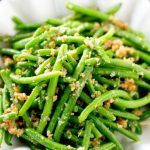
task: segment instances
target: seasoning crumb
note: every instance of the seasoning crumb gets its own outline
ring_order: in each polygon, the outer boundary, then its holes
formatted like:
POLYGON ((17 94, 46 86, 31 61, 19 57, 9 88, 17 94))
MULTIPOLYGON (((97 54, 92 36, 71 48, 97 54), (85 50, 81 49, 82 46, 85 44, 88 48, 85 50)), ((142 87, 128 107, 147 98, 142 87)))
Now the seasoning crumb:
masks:
POLYGON ((121 88, 122 88, 128 91, 136 91, 137 89, 137 87, 133 79, 126 79, 122 82, 124 83, 121 83, 121 88))

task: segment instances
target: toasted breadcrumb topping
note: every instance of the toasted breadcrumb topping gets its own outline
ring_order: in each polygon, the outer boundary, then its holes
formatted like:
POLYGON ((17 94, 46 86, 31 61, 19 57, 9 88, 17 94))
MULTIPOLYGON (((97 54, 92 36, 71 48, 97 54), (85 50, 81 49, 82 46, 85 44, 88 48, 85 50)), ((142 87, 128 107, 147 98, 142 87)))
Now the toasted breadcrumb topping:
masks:
POLYGON ((54 96, 53 97, 53 102, 55 102, 57 100, 58 96, 56 95, 54 96))
POLYGON ((7 67, 13 64, 14 64, 14 62, 12 58, 8 57, 4 57, 4 65, 7 67))
POLYGON ((100 140, 95 138, 94 138, 92 142, 90 143, 94 146, 92 147, 96 147, 100 145, 100 140))
POLYGON ((17 87, 15 83, 12 83, 12 87, 14 91, 14 92, 19 93, 20 91, 18 87, 17 87))
POLYGON ((108 109, 110 108, 111 104, 110 100, 108 100, 104 102, 104 107, 108 109))
POLYGON ((73 82, 70 84, 71 90, 72 91, 74 91, 79 88, 79 81, 75 82, 73 82))
POLYGON ((61 74, 62 77, 66 77, 67 71, 63 66, 61 70, 62 72, 62 76, 61 74))
POLYGON ((11 104, 11 106, 4 111, 4 115, 5 114, 9 113, 14 112, 18 113, 18 109, 16 105, 17 104, 11 104))
POLYGON ((55 48, 56 46, 56 45, 55 41, 51 41, 44 47, 47 48, 55 48))
POLYGON ((121 88, 122 88, 128 91, 136 91, 137 89, 137 85, 135 83, 133 79, 126 79, 122 82, 124 83, 121 83, 121 88))
POLYGON ((123 128, 127 128, 128 124, 128 120, 120 118, 117 120, 118 125, 119 125, 123 128))
POLYGON ((85 150, 85 148, 84 147, 80 147, 76 150, 85 150))
POLYGON ((97 22, 95 22, 93 27, 93 31, 97 31, 100 26, 101 25, 97 22))
POLYGON ((128 54, 133 54, 134 53, 134 49, 132 48, 121 46, 120 47, 116 52, 116 56, 120 58, 127 57, 128 54))
POLYGON ((121 29, 126 30, 128 30, 129 29, 128 25, 120 20, 119 21, 116 17, 112 16, 111 15, 111 19, 114 25, 121 29))
POLYGON ((143 113, 144 112, 140 109, 134 109, 136 110, 132 111, 133 114, 137 116, 141 116, 143 113))
POLYGON ((18 137, 19 137, 23 134, 24 130, 19 128, 18 127, 17 123, 13 120, 6 120, 1 123, 0 124, 0 128, 4 128, 3 129, 8 131, 9 133, 17 136, 18 137))
POLYGON ((86 76, 84 75, 86 74, 82 73, 81 72, 80 77, 84 78, 86 76))
POLYGON ((91 39, 90 38, 86 38, 85 42, 84 40, 85 45, 91 47, 89 48, 94 48, 94 45, 91 39))
POLYGON ((14 97, 18 100, 23 101, 27 100, 27 96, 28 97, 25 93, 19 93, 15 92, 14 95, 14 97))

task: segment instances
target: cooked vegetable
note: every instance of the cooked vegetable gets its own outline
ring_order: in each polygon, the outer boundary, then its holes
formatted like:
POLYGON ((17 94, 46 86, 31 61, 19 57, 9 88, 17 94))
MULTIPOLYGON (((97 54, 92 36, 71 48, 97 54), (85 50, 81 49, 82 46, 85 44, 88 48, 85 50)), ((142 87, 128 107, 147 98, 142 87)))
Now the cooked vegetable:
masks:
MULTIPOLYGON (((150 44, 143 34, 135 31, 126 24, 119 20, 112 17, 121 7, 120 3, 116 5, 104 12, 90 8, 84 8, 71 3, 67 1, 66 7, 72 10, 74 14, 64 18, 58 19, 48 19, 44 22, 39 24, 27 24, 15 16, 12 20, 15 24, 16 34, 13 36, 8 36, 7 47, 0 48, 0 53, 3 59, 3 65, 0 71, 1 80, 0 85, 0 145, 4 137, 6 144, 11 145, 11 140, 13 135, 22 138, 27 145, 32 149, 61 150, 73 149, 82 150, 109 150, 113 149, 122 150, 124 149, 121 143, 117 138, 114 132, 119 132, 128 138, 134 141, 139 141, 137 134, 142 134, 142 128, 139 122, 150 117, 149 105, 150 103, 150 83, 149 58, 150 44)), ((0 41, 4 45, 6 36, 1 36, 0 41)))

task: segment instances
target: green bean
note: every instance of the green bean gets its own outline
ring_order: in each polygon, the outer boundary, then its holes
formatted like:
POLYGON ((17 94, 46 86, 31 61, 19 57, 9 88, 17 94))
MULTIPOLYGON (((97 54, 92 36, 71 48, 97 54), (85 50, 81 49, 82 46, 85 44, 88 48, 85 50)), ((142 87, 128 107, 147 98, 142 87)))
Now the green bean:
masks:
POLYGON ((30 128, 26 128, 28 129, 25 129, 25 133, 29 138, 28 140, 30 141, 30 138, 38 143, 48 148, 55 150, 57 149, 58 150, 63 150, 61 149, 65 150, 68 150, 69 149, 73 150, 75 148, 69 147, 69 148, 66 146, 59 143, 53 142, 55 141, 50 140, 47 138, 46 138, 34 130, 30 128))
POLYGON ((125 118, 131 120, 138 120, 141 119, 137 116, 131 113, 124 111, 115 110, 110 108, 109 111, 111 112, 116 116, 125 118))
POLYGON ((92 122, 88 120, 87 119, 85 126, 85 130, 83 139, 82 146, 83 146, 85 150, 88 150, 90 143, 90 136, 92 128, 92 122))
POLYGON ((95 126, 93 122, 92 133, 94 134, 95 138, 99 139, 100 137, 101 139, 102 135, 99 130, 95 127, 95 126))
POLYGON ((12 145, 11 141, 13 136, 12 134, 11 134, 7 131, 5 131, 5 134, 4 139, 6 144, 8 145, 12 145))
MULTIPOLYGON (((99 131, 95 126, 96 125, 92 124, 92 130, 91 128, 93 135, 94 133, 94 135, 98 140, 101 136, 102 138, 102 135, 99 131)), ((74 116, 70 116, 70 117, 69 121, 74 124, 78 124, 79 126, 79 122, 78 117, 74 116)), ((78 108, 78 107, 77 106, 77 108, 78 108)))
POLYGON ((144 77, 145 78, 149 80, 150 80, 150 71, 147 70, 142 68, 142 67, 134 63, 126 61, 119 59, 110 59, 110 64, 121 67, 127 68, 137 72, 137 74, 142 74, 144 77))
POLYGON ((72 73, 74 68, 73 69, 72 65, 64 60, 62 62, 64 67, 66 68, 69 73, 72 73))
POLYGON ((102 92, 102 93, 106 91, 105 87, 104 87, 101 85, 97 83, 95 84, 94 85, 95 90, 102 92))
POLYGON ((10 55, 11 56, 15 54, 19 54, 20 52, 14 49, 6 48, 0 48, 0 52, 1 54, 10 55))
POLYGON ((77 61, 69 54, 67 54, 67 60, 70 62, 73 67, 76 67, 77 63, 77 61))
POLYGON ((25 68, 32 67, 36 67, 37 65, 36 64, 32 62, 25 61, 23 62, 17 62, 16 67, 16 68, 20 68, 21 69, 23 67, 27 67, 25 68))
POLYGON ((16 49, 23 49, 25 47, 26 43, 27 43, 33 38, 30 37, 28 38, 22 39, 13 43, 13 48, 16 49))
POLYGON ((58 50, 56 49, 40 49, 37 51, 39 56, 52 56, 50 55, 54 53, 54 55, 57 55, 58 54, 58 50))
POLYGON ((135 84, 142 88, 144 88, 144 89, 149 91, 150 89, 150 85, 146 82, 142 80, 135 80, 135 84))
POLYGON ((93 37, 97 38, 103 35, 104 33, 103 29, 101 28, 99 28, 95 33, 93 36, 93 37))
POLYGON ((94 99, 83 111, 80 115, 79 118, 79 122, 83 122, 88 116, 92 111, 101 105, 102 105, 102 103, 111 98, 120 97, 127 98, 125 99, 130 99, 130 96, 125 91, 119 90, 113 90, 106 92, 100 96, 94 99))
POLYGON ((38 57, 31 54, 25 53, 24 52, 20 54, 17 54, 13 56, 14 60, 16 60, 16 61, 21 59, 25 59, 33 61, 37 61, 38 59, 38 57))
POLYGON ((31 106, 34 100, 35 98, 36 100, 36 96, 37 97, 39 93, 42 89, 44 85, 44 83, 42 82, 38 84, 32 91, 30 95, 25 102, 21 108, 19 112, 19 116, 23 116, 31 106))
POLYGON ((65 88, 64 92, 58 104, 54 113, 48 126, 47 131, 50 131, 48 132, 52 133, 55 127, 58 120, 58 118, 62 112, 64 105, 69 97, 69 96, 71 93, 70 87, 66 87, 68 88, 65 88))
MULTIPOLYGON (((69 95, 71 92, 70 87, 67 87, 64 92, 63 96, 61 97, 60 101, 57 106, 53 116, 52 117, 52 118, 47 130, 51 133, 52 133, 52 130, 53 132, 55 126, 57 122, 57 120, 61 113, 61 111, 63 108, 65 103, 69 97, 69 95)), ((76 76, 76 80, 82 71, 83 67, 82 67, 84 64, 84 62, 86 58, 87 54, 87 50, 85 49, 83 56, 80 61, 77 67, 76 68, 74 75, 74 79, 76 76)), ((83 48, 85 48, 84 46, 83 48)))
POLYGON ((117 150, 123 150, 123 148, 119 141, 118 140, 115 136, 109 129, 110 128, 108 128, 98 119, 96 117, 92 115, 88 116, 92 119, 95 125, 101 132, 102 133, 112 142, 116 145, 117 150))
POLYGON ((12 86, 12 82, 10 78, 10 70, 2 70, 1 69, 0 74, 5 84, 7 89, 9 92, 9 93, 12 101, 14 98, 14 92, 12 86))
POLYGON ((82 36, 69 36, 63 35, 65 36, 58 37, 56 40, 56 41, 58 44, 65 43, 69 44, 73 43, 84 44, 84 42, 85 38, 82 36))
POLYGON ((63 24, 63 22, 59 19, 53 18, 49 18, 51 19, 46 20, 46 23, 51 25, 58 26, 63 24))
POLYGON ((51 29, 51 30, 43 32, 42 33, 42 34, 38 36, 33 38, 27 43, 26 42, 25 49, 30 49, 31 47, 33 51, 34 50, 38 48, 39 48, 39 44, 43 41, 47 40, 47 38, 51 38, 49 37, 56 35, 54 34, 58 33, 58 29, 54 27, 52 28, 51 29))
POLYGON ((150 47, 148 42, 147 41, 143 39, 138 36, 137 36, 134 34, 127 31, 125 31, 117 30, 116 34, 117 36, 122 37, 130 41, 134 44, 136 45, 144 51, 149 52, 150 51, 150 47))
POLYGON ((99 114, 105 117, 106 118, 107 118, 112 121, 115 121, 116 119, 116 118, 113 113, 106 109, 107 108, 102 107, 98 107, 98 109, 97 109, 99 114))
POLYGON ((49 58, 46 60, 41 64, 39 66, 35 71, 35 74, 38 75, 43 73, 47 66, 49 67, 50 65, 51 60, 52 62, 53 57, 52 57, 50 58, 49 58))
POLYGON ((119 11, 122 5, 122 3, 119 3, 115 5, 106 11, 104 12, 109 15, 113 15, 119 11))
POLYGON ((119 87, 120 81, 118 80, 114 80, 108 79, 104 77, 98 76, 94 76, 98 82, 105 84, 107 84, 114 87, 119 87))
POLYGON ((140 99, 136 100, 132 100, 128 101, 121 99, 115 99, 114 104, 120 107, 125 108, 131 108, 129 109, 133 108, 132 109, 141 107, 146 105, 150 103, 150 94, 148 94, 148 95, 140 99))
MULTIPOLYGON (((42 115, 41 114, 41 119, 39 125, 37 129, 38 132, 42 133, 47 123, 47 118, 50 116, 53 104, 53 97, 55 94, 58 81, 58 76, 54 76, 49 82, 49 83, 47 91, 48 99, 45 104, 42 115)), ((62 45, 59 52, 55 63, 53 67, 53 71, 56 71, 61 69, 62 67, 62 57, 67 53, 67 49, 68 49, 67 45, 63 44, 65 45, 62 45)))
POLYGON ((77 49, 69 51, 70 53, 69 54, 74 57, 74 55, 77 56, 83 53, 83 51, 87 48, 84 44, 80 46, 77 48, 77 49))
POLYGON ((138 55, 139 55, 140 59, 144 61, 149 64, 150 64, 149 54, 146 53, 139 50, 135 50, 138 55))
POLYGON ((83 15, 88 15, 88 16, 96 18, 103 21, 109 21, 110 20, 108 15, 104 13, 94 10, 86 8, 81 7, 77 5, 70 3, 72 2, 67 2, 66 5, 67 8, 77 12, 80 13, 85 14, 83 15))
POLYGON ((10 105, 9 97, 7 87, 6 89, 6 85, 4 85, 2 96, 2 101, 3 111, 7 109, 10 105))
POLYGON ((4 120, 11 119, 16 119, 18 116, 16 112, 11 112, 13 113, 9 113, 0 115, 0 122, 3 122, 4 120))
POLYGON ((12 80, 13 81, 16 83, 21 84, 28 84, 35 83, 47 80, 54 77, 61 75, 61 72, 59 71, 51 71, 53 72, 45 73, 40 75, 29 77, 18 77, 17 75, 11 74, 10 73, 10 77, 12 80))
POLYGON ((76 136, 71 133, 67 134, 69 133, 64 133, 64 137, 69 140, 71 140, 71 141, 76 143, 77 144, 81 144, 82 142, 80 138, 76 136))
POLYGON ((91 150, 111 150, 117 146, 113 143, 110 142, 102 145, 99 146, 101 147, 96 147, 91 150))
POLYGON ((20 24, 24 24, 22 20, 19 18, 15 16, 14 17, 13 15, 12 20, 16 25, 20 24))
POLYGON ((37 29, 37 28, 41 26, 40 24, 17 24, 15 28, 18 30, 22 30, 33 31, 37 29))
POLYGON ((95 92, 95 91, 92 81, 89 79, 88 78, 86 85, 86 86, 92 96, 95 92))
POLYGON ((63 78, 59 78, 59 82, 64 83, 71 83, 76 81, 76 79, 71 77, 67 77, 63 78))
MULTIPOLYGON (((113 121, 116 120, 116 117, 110 112, 106 109, 102 107, 98 107, 97 110, 98 113, 103 116, 113 121)), ((82 92, 80 96, 81 101, 82 100, 87 104, 91 103, 92 101, 92 99, 84 92, 82 92)))
POLYGON ((138 79, 139 76, 133 71, 129 71, 126 69, 127 70, 123 69, 125 70, 121 69, 121 70, 118 68, 97 68, 94 70, 94 74, 98 75, 96 74, 103 75, 113 77, 128 78, 138 79))
POLYGON ((135 132, 138 134, 142 134, 142 125, 141 127, 140 123, 138 123, 135 129, 135 132))
POLYGON ((81 101, 82 100, 87 104, 89 104, 92 100, 86 93, 82 91, 80 97, 81 101))
POLYGON ((29 116, 28 112, 26 112, 22 117, 25 122, 27 127, 32 127, 32 124, 30 119, 29 116))
MULTIPOLYGON (((0 129, 0 146, 2 144, 4 132, 4 129, 0 129)), ((1 94, 0 97, 0 116, 3 112, 2 99, 2 98, 1 94)))
POLYGON ((113 128, 113 129, 118 131, 126 136, 131 139, 135 141, 139 141, 139 139, 135 134, 128 130, 124 128, 119 128, 117 124, 108 120, 102 119, 100 117, 100 121, 104 123, 105 125, 110 127, 113 128))
POLYGON ((149 110, 145 110, 140 117, 140 120, 144 120, 150 117, 150 110, 148 109, 149 110))
POLYGON ((79 75, 81 74, 83 70, 85 65, 84 66, 84 62, 87 58, 89 53, 89 51, 87 47, 84 51, 82 56, 76 68, 75 69, 75 70, 73 74, 73 78, 78 79, 79 75))
POLYGON ((76 102, 82 91, 86 81, 93 68, 94 67, 86 67, 85 72, 84 70, 85 77, 80 79, 79 78, 79 82, 81 86, 73 92, 76 94, 74 94, 69 96, 69 99, 67 105, 62 114, 61 118, 58 123, 56 129, 54 133, 54 139, 57 141, 59 141, 61 136, 62 132, 64 129, 66 125, 70 115, 74 107, 76 102))
POLYGON ((87 59, 85 62, 86 65, 98 65, 99 63, 99 58, 89 58, 91 59, 87 59))
POLYGON ((22 33, 14 35, 11 39, 13 42, 17 41, 22 39, 31 37, 33 34, 33 32, 28 32, 30 33, 24 33, 20 34, 22 33))

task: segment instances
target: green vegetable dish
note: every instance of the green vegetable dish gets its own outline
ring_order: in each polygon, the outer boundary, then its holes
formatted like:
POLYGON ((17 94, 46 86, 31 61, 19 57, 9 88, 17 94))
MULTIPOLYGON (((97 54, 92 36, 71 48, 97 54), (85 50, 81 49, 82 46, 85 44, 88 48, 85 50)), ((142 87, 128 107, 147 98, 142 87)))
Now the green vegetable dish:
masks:
POLYGON ((114 17, 115 13, 120 9, 121 4, 117 5, 105 12, 101 12, 93 8, 86 8, 67 2, 66 7, 74 12, 72 15, 59 19, 50 19, 40 24, 26 24, 16 17, 12 19, 15 24, 16 34, 12 36, 1 36, 0 41, 3 64, 0 71, 1 80, 0 84, 1 88, 0 101, 0 145, 4 139, 7 144, 11 146, 11 140, 13 136, 17 137, 28 145, 31 149, 50 150, 109 150, 113 149, 120 150, 124 149, 114 132, 118 132, 135 142, 140 141, 137 135, 142 133, 141 121, 147 119, 150 115, 149 105, 150 101, 150 73, 149 69, 150 61, 150 44, 143 34, 132 29, 128 25, 114 17))

